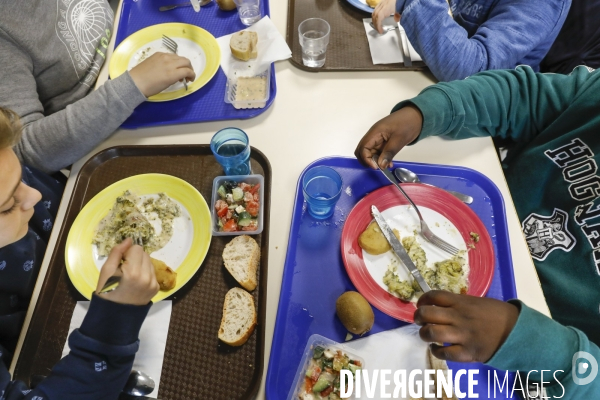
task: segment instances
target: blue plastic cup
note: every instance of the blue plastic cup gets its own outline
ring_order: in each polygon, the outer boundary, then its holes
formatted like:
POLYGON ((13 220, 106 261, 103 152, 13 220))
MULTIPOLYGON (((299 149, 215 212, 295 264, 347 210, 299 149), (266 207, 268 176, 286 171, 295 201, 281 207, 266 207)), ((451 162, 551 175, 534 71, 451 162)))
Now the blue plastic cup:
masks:
POLYGON ((331 217, 334 212, 336 204, 341 194, 343 182, 341 176, 332 168, 324 166, 317 166, 305 172, 302 182, 303 194, 308 206, 308 211, 310 215, 317 219, 325 219, 331 217))
POLYGON ((247 175, 251 174, 250 161, 250 149, 248 136, 243 130, 233 127, 230 127, 219 130, 212 138, 210 144, 211 149, 217 161, 223 168, 226 175, 247 175))

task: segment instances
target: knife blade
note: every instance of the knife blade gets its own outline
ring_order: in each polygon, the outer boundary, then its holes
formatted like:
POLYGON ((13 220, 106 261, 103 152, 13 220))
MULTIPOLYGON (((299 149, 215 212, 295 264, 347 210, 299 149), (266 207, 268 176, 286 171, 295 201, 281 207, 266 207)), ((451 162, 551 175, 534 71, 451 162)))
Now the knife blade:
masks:
POLYGON ((195 12, 199 12, 200 10, 200 4, 199 0, 191 0, 191 3, 195 12))
POLYGON ((398 33, 400 40, 400 46, 403 53, 404 64, 407 68, 412 66, 412 60, 410 54, 408 41, 405 30, 404 29, 400 24, 400 22, 398 22, 398 33))
POLYGON ((386 239, 392 248, 393 251, 413 276, 421 288, 421 290, 425 293, 431 290, 431 289, 417 268, 400 242, 393 233, 392 229, 389 226, 375 205, 371 205, 371 212, 386 239))

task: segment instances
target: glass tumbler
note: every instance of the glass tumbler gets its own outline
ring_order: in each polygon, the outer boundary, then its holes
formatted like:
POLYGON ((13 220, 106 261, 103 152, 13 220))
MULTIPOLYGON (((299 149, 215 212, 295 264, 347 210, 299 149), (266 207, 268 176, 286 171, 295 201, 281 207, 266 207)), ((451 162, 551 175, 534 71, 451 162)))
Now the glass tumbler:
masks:
POLYGON ((335 205, 340 197, 343 183, 340 175, 332 168, 324 166, 316 166, 305 172, 302 181, 303 194, 306 201, 309 214, 317 219, 325 219, 332 216, 335 209, 335 205))
POLYGON ((217 161, 223 168, 226 175, 247 175, 251 173, 250 162, 250 149, 248 136, 244 131, 238 128, 230 127, 219 130, 212 138, 210 143, 210 147, 217 161))

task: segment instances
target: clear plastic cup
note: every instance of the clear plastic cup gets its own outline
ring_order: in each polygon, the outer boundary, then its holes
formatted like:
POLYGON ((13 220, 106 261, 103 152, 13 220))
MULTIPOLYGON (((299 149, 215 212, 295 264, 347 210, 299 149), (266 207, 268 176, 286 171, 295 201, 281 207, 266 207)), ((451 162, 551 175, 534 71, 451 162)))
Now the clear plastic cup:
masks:
POLYGON ((305 172, 302 181, 303 194, 306 201, 309 214, 317 219, 325 219, 332 216, 335 209, 335 205, 340 197, 343 183, 340 175, 334 169, 324 166, 316 166, 305 172))
POLYGON ((250 26, 259 21, 262 17, 261 13, 259 0, 233 0, 237 8, 238 14, 242 23, 247 26, 250 26))
POLYGON ((330 28, 329 24, 325 20, 318 18, 312 18, 302 21, 298 27, 299 37, 299 41, 302 48, 302 58, 304 66, 313 67, 321 67, 325 64, 327 46, 329 42, 330 28))
POLYGON ((248 136, 244 131, 238 128, 230 127, 220 130, 213 136, 210 143, 210 147, 217 161, 223 168, 226 175, 247 175, 251 173, 250 162, 250 149, 248 136))

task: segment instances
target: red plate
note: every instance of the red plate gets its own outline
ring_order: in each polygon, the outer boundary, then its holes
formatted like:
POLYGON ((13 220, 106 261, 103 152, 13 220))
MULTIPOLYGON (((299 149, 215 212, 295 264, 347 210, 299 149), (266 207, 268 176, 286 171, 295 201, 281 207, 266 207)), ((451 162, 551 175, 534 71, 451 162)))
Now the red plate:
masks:
MULTIPOLYGON (((342 257, 347 273, 359 292, 374 306, 383 312, 397 319, 409 322, 414 322, 413 316, 416 308, 413 303, 400 300, 383 289, 370 274, 363 260, 363 252, 358 243, 358 237, 367 227, 373 219, 370 210, 373 204, 382 212, 392 207, 410 204, 396 188, 390 185, 379 189, 369 194, 356 204, 346 219, 341 238, 342 257)), ((470 232, 477 232, 480 238, 474 249, 469 249, 468 260, 470 268, 468 295, 483 297, 490 287, 494 269, 494 252, 491 239, 484 224, 471 209, 455 197, 440 189, 421 184, 403 184, 402 187, 417 205, 430 208, 448 219, 459 232, 465 243, 472 243, 470 232)))

